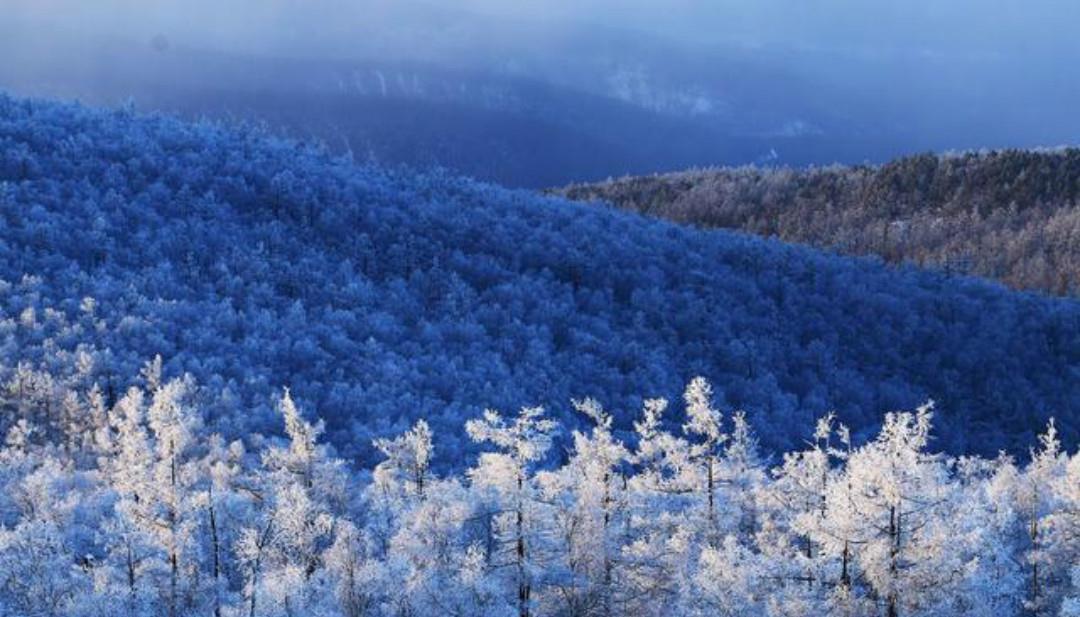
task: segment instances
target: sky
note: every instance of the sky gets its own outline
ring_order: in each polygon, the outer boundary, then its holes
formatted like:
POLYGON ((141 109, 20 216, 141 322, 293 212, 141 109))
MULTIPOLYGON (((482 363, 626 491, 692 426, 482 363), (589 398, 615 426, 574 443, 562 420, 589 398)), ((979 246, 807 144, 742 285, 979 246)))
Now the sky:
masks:
MULTIPOLYGON (((973 55, 1035 55, 1055 52, 1075 53, 1080 47, 1074 32, 1080 16, 1080 3, 1063 0, 908 0, 904 2, 871 0, 579 0, 508 1, 504 0, 446 0, 439 2, 416 0, 96 0, 5 0, 7 17, 32 16, 82 29, 130 33, 158 30, 220 46, 291 46, 304 44, 301 34, 316 28, 347 39, 349 30, 406 32, 416 28, 425 29, 459 16, 489 17, 548 26, 562 23, 591 24, 628 29, 684 43, 708 44, 737 42, 749 46, 796 49, 823 49, 855 54, 900 54, 967 57, 973 55)), ((326 41, 306 40, 314 49, 326 41)))
POLYGON ((498 70, 604 95, 624 97, 630 87, 635 101, 685 101, 667 107, 718 112, 735 109, 727 123, 758 122, 748 132, 806 125, 827 134, 846 123, 853 134, 876 130, 895 133, 902 142, 890 151, 1009 146, 1054 146, 1080 142, 1080 116, 1073 111, 1080 94, 1080 38, 1073 32, 1080 21, 1080 2, 1059 0, 542 0, 5 0, 0 24, 24 36, 9 53, 27 74, 70 41, 81 39, 130 39, 143 45, 158 36, 173 46, 269 57, 422 62, 459 69, 498 70))

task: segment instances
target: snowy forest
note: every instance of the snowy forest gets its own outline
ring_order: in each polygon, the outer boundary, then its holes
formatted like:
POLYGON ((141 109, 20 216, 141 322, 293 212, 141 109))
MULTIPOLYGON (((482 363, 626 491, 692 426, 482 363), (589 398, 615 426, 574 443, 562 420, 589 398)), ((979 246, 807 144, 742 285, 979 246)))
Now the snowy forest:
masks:
POLYGON ((0 615, 4 616, 391 616, 1018 615, 1080 615, 1080 425, 1080 305, 1073 299, 1014 292, 992 282, 841 256, 726 231, 708 231, 431 172, 379 169, 256 129, 0 96, 0 615))
POLYGON ((735 229, 855 255, 875 255, 890 263, 906 263, 998 279, 1011 287, 1080 297, 1080 148, 1045 150, 1005 150, 907 156, 881 165, 829 166, 805 169, 752 167, 704 169, 661 175, 620 178, 599 183, 573 185, 554 191, 579 200, 603 200, 623 208, 694 225, 735 229))
POLYGON ((422 417, 444 437, 440 466, 477 450, 459 427, 483 405, 506 409, 548 402, 555 419, 574 429, 581 420, 564 406, 573 397, 591 396, 617 411, 614 429, 628 433, 643 396, 677 398, 688 379, 701 374, 714 384, 719 407, 744 409, 768 451, 796 449, 817 417, 834 410, 860 441, 876 434, 883 409, 911 409, 932 398, 939 404, 937 449, 993 457, 1000 449, 1021 458, 1052 415, 1064 439, 1080 438, 1080 302, 1012 292, 990 282, 848 258, 725 231, 705 231, 448 176, 366 166, 257 130, 31 100, 0 98, 0 383, 19 382, 19 371, 40 376, 36 399, 58 400, 69 383, 83 389, 99 384, 110 408, 130 385, 147 359, 162 355, 166 374, 196 377, 208 422, 229 438, 277 427, 273 401, 285 384, 327 422, 327 438, 346 458, 370 465, 378 459, 372 440, 400 433, 422 417))
POLYGON ((36 408, 23 397, 23 417, 8 430, 0 456, 0 614, 23 617, 63 615, 368 616, 598 616, 1035 615, 1080 616, 1080 458, 1060 441, 1052 420, 1033 445, 1026 465, 1004 454, 991 459, 933 454, 933 404, 885 415, 879 435, 859 445, 831 413, 805 428, 804 446, 771 462, 764 457, 743 412, 716 409, 710 384, 702 378, 691 379, 680 401, 647 398, 635 421, 632 442, 615 435, 611 413, 593 398, 572 401, 586 428, 571 431, 560 464, 552 464, 559 425, 536 406, 505 413, 489 409, 465 422, 463 430, 483 452, 458 474, 437 474, 430 466, 441 438, 423 419, 401 435, 374 441, 381 460, 372 470, 353 470, 322 441, 323 424, 283 392, 277 406, 284 437, 230 442, 206 426, 189 376, 165 380, 157 357, 111 408, 97 388, 54 409, 36 408), (677 405, 686 421, 670 431, 664 420, 677 405))
POLYGON ((1079 2, 954 0, 534 0, 0 0, 0 617, 1080 617, 1080 113, 1079 2))

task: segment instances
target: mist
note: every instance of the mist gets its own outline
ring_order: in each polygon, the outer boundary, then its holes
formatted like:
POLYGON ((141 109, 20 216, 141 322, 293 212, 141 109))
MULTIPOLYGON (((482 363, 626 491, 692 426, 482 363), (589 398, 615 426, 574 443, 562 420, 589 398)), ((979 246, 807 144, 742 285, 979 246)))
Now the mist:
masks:
POLYGON ((1080 60, 1080 42, 1070 30, 1080 21, 1080 4, 1051 0, 1022 3, 991 0, 887 2, 860 0, 675 0, 667 2, 599 0, 510 3, 493 0, 462 0, 440 3, 403 0, 236 0, 232 1, 8 0, 0 24, 0 88, 15 94, 79 100, 100 106, 132 101, 142 109, 260 121, 294 136, 314 138, 362 157, 390 164, 443 165, 464 173, 508 184, 534 186, 692 166, 753 163, 797 165, 876 162, 909 152, 1064 145, 1080 142, 1080 118, 1072 110, 1080 85, 1072 69, 1080 60))

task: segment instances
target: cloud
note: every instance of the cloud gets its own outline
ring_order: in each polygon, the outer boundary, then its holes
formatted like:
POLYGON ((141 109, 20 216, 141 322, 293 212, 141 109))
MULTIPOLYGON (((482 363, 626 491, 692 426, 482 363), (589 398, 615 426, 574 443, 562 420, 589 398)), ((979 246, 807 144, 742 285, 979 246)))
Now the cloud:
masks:
MULTIPOLYGON (((705 102, 708 109, 724 109, 732 66, 762 73, 753 80, 752 103, 807 95, 784 84, 813 83, 830 115, 893 123, 894 130, 935 132, 976 112, 1026 140, 1061 142, 1072 137, 1077 120, 1069 102, 1080 96, 1080 84, 1066 77, 1080 60, 1080 38, 1072 33, 1080 18, 1080 3, 1073 0, 627 0, 2 0, 5 8, 0 30, 20 32, 27 46, 13 52, 32 74, 33 62, 80 38, 126 38, 144 45, 162 36, 176 47, 213 49, 243 54, 421 62, 468 69, 499 70, 588 89, 588 84, 612 84, 617 96, 620 74, 641 75, 652 99, 676 96, 705 102)), ((984 120, 968 122, 974 135, 984 120)))
POLYGON ((471 22, 520 28, 556 29, 559 24, 595 25, 644 32, 677 42, 699 44, 737 44, 775 49, 831 49, 841 52, 886 49, 908 54, 931 53, 941 55, 994 51, 1015 56, 1080 51, 1072 26, 1080 19, 1080 3, 1061 0, 1006 1, 1002 0, 720 0, 554 0, 510 2, 502 0, 156 0, 6 0, 6 19, 29 19, 62 25, 70 30, 145 38, 161 32, 205 46, 266 52, 297 51, 348 53, 423 32, 425 38, 411 40, 413 46, 459 44, 454 38, 461 25, 471 22))

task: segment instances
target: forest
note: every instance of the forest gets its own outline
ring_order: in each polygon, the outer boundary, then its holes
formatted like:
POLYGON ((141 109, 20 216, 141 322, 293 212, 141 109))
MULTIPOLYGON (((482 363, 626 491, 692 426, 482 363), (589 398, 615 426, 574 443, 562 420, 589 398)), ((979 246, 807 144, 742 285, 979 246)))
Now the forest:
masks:
POLYGON ((878 166, 830 166, 805 169, 754 167, 704 169, 661 175, 621 178, 593 184, 579 184, 552 191, 579 200, 608 202, 621 208, 704 227, 734 229, 853 255, 874 255, 889 263, 906 263, 1000 280, 1011 287, 1059 295, 1080 296, 1080 148, 1049 150, 1007 150, 909 156, 878 166))
POLYGON ((441 172, 377 168, 253 128, 0 96, 0 616, 326 617, 740 615, 1080 615, 1080 304, 971 277, 832 254, 730 231, 694 229, 628 212, 496 187, 441 172))
POLYGON ((438 474, 431 468, 444 437, 423 420, 399 435, 374 441, 380 460, 371 470, 356 471, 323 442, 324 425, 283 391, 276 402, 283 436, 229 441, 207 425, 191 376, 165 378, 157 356, 111 408, 98 388, 68 403, 59 426, 37 424, 28 398, 0 448, 0 616, 461 616, 799 616, 1080 616, 1080 453, 1062 443, 1052 419, 1037 438, 1025 465, 1004 454, 989 459, 932 452, 934 405, 885 414, 879 434, 860 445, 832 413, 805 427, 804 445, 769 463, 742 411, 721 411, 708 381, 694 377, 674 405, 662 398, 646 399, 634 423, 632 443, 615 435, 612 414, 592 397, 571 402, 584 424, 571 432, 562 463, 552 464, 559 424, 537 406, 504 413, 490 408, 464 421, 464 431, 482 452, 458 473, 438 474), (685 422, 668 430, 669 407, 681 409, 685 422))
POLYGON ((0 0, 0 617, 1080 617, 1080 121, 1079 1, 892 0, 0 0))
MULTIPOLYGON (((588 395, 613 410, 613 431, 628 438, 645 396, 677 397, 688 379, 701 374, 713 383, 718 407, 744 409, 766 452, 774 456, 804 443, 802 428, 833 411, 861 444, 878 433, 882 412, 938 401, 934 451, 995 457, 1001 450, 1022 459, 1052 416, 1063 439, 1071 443, 1080 435, 1080 305, 1073 300, 1014 292, 983 280, 848 258, 723 230, 702 231, 640 216, 482 184, 441 173, 378 169, 252 129, 31 100, 0 97, 0 383, 15 391, 36 424, 46 427, 96 385, 112 409, 149 359, 161 355, 166 375, 193 375, 205 422, 228 439, 276 430, 275 399, 283 386, 326 421, 326 438, 346 460, 368 466, 379 458, 372 441, 402 432, 422 418, 443 437, 435 467, 455 471, 479 448, 458 429, 483 406, 510 409, 552 401, 551 416, 571 429, 584 426, 566 401, 588 395)), ((8 431, 15 416, 2 415, 0 431, 8 431)))

